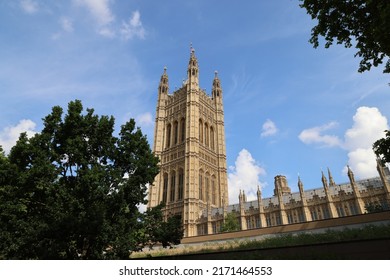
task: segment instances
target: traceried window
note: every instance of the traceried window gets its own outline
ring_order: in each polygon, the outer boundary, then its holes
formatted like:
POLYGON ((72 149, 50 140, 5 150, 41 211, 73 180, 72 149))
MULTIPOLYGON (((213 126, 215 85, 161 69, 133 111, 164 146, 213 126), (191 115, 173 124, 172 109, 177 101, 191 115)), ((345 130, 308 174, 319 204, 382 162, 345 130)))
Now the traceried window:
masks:
POLYGON ((211 125, 210 128, 210 147, 213 151, 215 148, 214 133, 214 129, 211 125))
POLYGON ((178 130, 178 123, 176 120, 174 123, 174 144, 176 145, 178 142, 178 136, 179 138, 178 133, 179 133, 178 130))
POLYGON ((210 177, 209 173, 206 173, 205 180, 205 189, 204 193, 205 195, 205 201, 208 202, 209 202, 209 198, 210 186, 210 177))
POLYGON ((215 205, 216 205, 216 186, 215 182, 216 180, 214 174, 211 179, 211 183, 212 199, 212 204, 215 205))
POLYGON ((200 143, 203 143, 203 123, 201 119, 199 121, 199 139, 200 143))
POLYGON ((184 172, 182 168, 180 168, 179 171, 179 178, 178 195, 178 200, 182 200, 183 199, 184 189, 184 172))
POLYGON ((170 202, 176 201, 175 200, 175 195, 176 179, 176 172, 174 171, 173 170, 171 174, 171 178, 170 195, 170 202))
POLYGON ((205 123, 204 126, 205 132, 204 134, 205 140, 204 142, 207 147, 209 146, 209 128, 207 123, 205 123))
POLYGON ((199 175, 199 191, 198 189, 199 195, 199 199, 202 200, 203 200, 203 177, 204 175, 202 170, 200 170, 199 175))
POLYGON ((182 117, 180 126, 181 134, 181 142, 184 142, 185 141, 186 129, 185 119, 183 118, 182 117))
POLYGON ((164 173, 163 180, 163 197, 162 199, 163 203, 166 203, 167 201, 168 183, 168 174, 166 173, 164 173))
POLYGON ((166 148, 169 148, 171 144, 171 124, 168 124, 167 128, 166 139, 166 148))

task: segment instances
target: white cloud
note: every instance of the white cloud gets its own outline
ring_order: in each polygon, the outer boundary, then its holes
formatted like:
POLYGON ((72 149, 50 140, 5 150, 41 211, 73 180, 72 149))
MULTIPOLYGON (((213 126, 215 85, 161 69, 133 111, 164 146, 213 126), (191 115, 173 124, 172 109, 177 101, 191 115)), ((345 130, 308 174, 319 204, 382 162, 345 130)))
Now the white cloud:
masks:
POLYGON ((32 121, 27 119, 23 119, 15 126, 10 126, 3 129, 4 130, 0 132, 0 144, 3 148, 7 154, 16 143, 19 137, 22 132, 26 132, 28 137, 32 137, 36 132, 34 131, 36 126, 36 124, 32 121))
POLYGON ((259 165, 253 158, 249 151, 242 149, 239 153, 235 162, 235 166, 229 166, 230 171, 228 175, 229 197, 229 204, 237 203, 240 190, 244 190, 248 201, 256 199, 257 186, 261 187, 264 185, 260 181, 259 176, 266 174, 264 168, 259 165))
MULTIPOLYGON (((348 160, 348 164, 357 177, 362 178, 367 178, 377 176, 375 155, 372 149, 372 146, 375 141, 386 136, 384 131, 389 129, 387 120, 376 107, 363 107, 358 108, 353 118, 353 124, 351 128, 347 129, 344 135, 344 140, 342 140, 338 137, 333 135, 320 134, 334 127, 338 124, 334 122, 325 125, 303 130, 299 135, 299 139, 306 144, 321 144, 330 147, 341 147, 347 151, 348 160)), ((347 167, 344 167, 343 172, 347 173, 347 167)))
POLYGON ((85 7, 88 10, 98 23, 99 25, 104 26, 109 24, 114 21, 115 18, 110 9, 109 4, 112 0, 73 0, 76 5, 85 7))
POLYGON ((146 112, 146 113, 141 114, 136 117, 136 122, 141 126, 153 126, 154 124, 153 117, 151 113, 150 112, 146 112))
POLYGON ((23 0, 21 1, 20 2, 20 6, 25 13, 29 14, 33 14, 37 12, 38 12, 38 3, 36 1, 30 0, 23 0))
POLYGON ((262 128, 261 137, 266 137, 271 136, 277 133, 278 132, 278 128, 276 126, 274 122, 268 119, 267 119, 265 123, 263 124, 262 128))
MULTIPOLYGON (((376 107, 359 107, 353 117, 353 126, 345 132, 345 141, 344 146, 348 151, 348 163, 357 177, 364 178, 377 176, 375 155, 372 149, 372 146, 375 141, 386 136, 384 131, 389 129, 387 120, 376 107)), ((344 170, 346 174, 346 167, 344 170)))
POLYGON ((114 38, 115 36, 115 31, 108 27, 103 27, 97 32, 101 35, 108 38, 114 38))
POLYGON ((73 32, 73 23, 71 19, 64 17, 62 17, 59 22, 60 22, 62 29, 66 32, 73 32))
POLYGON ((127 21, 129 22, 124 22, 122 23, 122 27, 120 31, 121 34, 123 39, 128 40, 137 37, 141 39, 145 39, 145 33, 146 33, 141 21, 140 17, 141 17, 140 13, 137 9, 137 11, 133 12, 132 17, 127 21))
POLYGON ((331 122, 329 123, 324 125, 306 129, 301 132, 298 137, 303 143, 308 144, 320 144, 320 145, 328 147, 341 146, 342 144, 341 140, 336 136, 334 135, 323 135, 322 133, 337 126, 339 124, 336 122, 331 122))

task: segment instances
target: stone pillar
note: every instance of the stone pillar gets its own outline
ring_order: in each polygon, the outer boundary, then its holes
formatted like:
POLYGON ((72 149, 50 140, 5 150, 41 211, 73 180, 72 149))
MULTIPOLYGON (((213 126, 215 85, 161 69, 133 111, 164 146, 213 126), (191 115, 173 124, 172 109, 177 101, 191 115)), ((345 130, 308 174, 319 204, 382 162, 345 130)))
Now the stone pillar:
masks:
POLYGON ((239 206, 240 220, 241 230, 246 230, 247 228, 246 218, 245 213, 245 193, 242 193, 240 189, 239 200, 239 206))
POLYGON ((312 221, 311 215, 309 209, 307 205, 307 203, 303 187, 303 183, 301 181, 299 175, 298 178, 298 184, 300 195, 300 196, 302 203, 302 208, 304 220, 307 222, 312 221))
POLYGON ((359 215, 360 214, 364 214, 365 212, 365 205, 363 200, 361 197, 360 191, 359 191, 355 181, 353 172, 352 171, 348 165, 348 176, 353 190, 356 206, 359 215))
POLYGON ((262 201, 262 194, 258 185, 257 195, 258 209, 259 212, 260 228, 265 227, 267 226, 265 218, 264 209, 262 201))
POLYGON ((336 218, 338 217, 337 212, 335 206, 333 202, 333 199, 329 191, 329 188, 326 177, 325 178, 323 171, 322 173, 322 179, 324 190, 325 190, 326 200, 329 211, 330 218, 336 218))

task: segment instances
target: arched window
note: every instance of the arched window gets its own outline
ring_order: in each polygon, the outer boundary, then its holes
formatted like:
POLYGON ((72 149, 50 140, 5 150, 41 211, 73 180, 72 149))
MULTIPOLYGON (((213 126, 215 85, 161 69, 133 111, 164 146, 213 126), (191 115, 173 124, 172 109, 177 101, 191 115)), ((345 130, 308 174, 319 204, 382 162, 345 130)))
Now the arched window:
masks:
POLYGON ((186 129, 185 119, 183 117, 181 120, 180 131, 181 129, 181 142, 184 142, 185 141, 186 129))
POLYGON ((213 151, 215 149, 214 134, 214 129, 211 125, 210 128, 210 146, 213 151))
POLYGON ((167 201, 168 183, 168 174, 166 173, 164 173, 163 180, 163 195, 162 199, 163 203, 166 203, 167 201))
POLYGON ((214 175, 213 175, 211 179, 211 184, 212 200, 212 204, 215 205, 216 205, 216 185, 215 183, 216 179, 214 175))
POLYGON ((204 175, 202 170, 200 170, 199 175, 199 190, 198 188, 199 195, 199 199, 202 200, 203 200, 204 195, 203 192, 203 177, 204 175))
POLYGON ((182 200, 183 199, 184 189, 184 172, 182 168, 180 168, 179 171, 179 178, 178 195, 178 200, 182 200))
POLYGON ((173 171, 171 173, 171 178, 170 195, 170 202, 174 202, 175 201, 176 181, 176 173, 177 172, 173 171))
POLYGON ((205 192, 204 190, 205 196, 205 201, 208 202, 209 202, 210 192, 210 177, 209 173, 206 173, 205 178, 205 192))
POLYGON ((168 124, 167 127, 166 142, 166 148, 169 148, 171 144, 171 124, 168 124))
POLYGON ((201 119, 199 121, 199 139, 200 143, 203 143, 203 123, 201 119))
POLYGON ((207 123, 205 123, 205 144, 208 148, 209 144, 209 128, 207 123))
POLYGON ((174 144, 176 145, 178 142, 178 123, 176 120, 174 123, 174 144))

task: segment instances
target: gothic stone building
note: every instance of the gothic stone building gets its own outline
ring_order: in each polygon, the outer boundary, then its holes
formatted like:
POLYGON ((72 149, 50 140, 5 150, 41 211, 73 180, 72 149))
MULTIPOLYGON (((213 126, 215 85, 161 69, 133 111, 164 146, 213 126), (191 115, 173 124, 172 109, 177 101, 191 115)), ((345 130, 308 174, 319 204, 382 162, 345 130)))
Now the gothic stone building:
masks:
POLYGON ((208 209, 216 209, 227 206, 228 198, 225 138, 224 131, 224 116, 222 98, 222 91, 220 81, 216 72, 212 86, 212 93, 210 97, 199 85, 199 72, 198 61, 192 48, 187 71, 187 80, 183 82, 183 86, 169 95, 168 76, 165 68, 159 84, 155 126, 154 147, 154 152, 160 159, 160 172, 155 179, 154 183, 149 190, 149 207, 157 206, 162 201, 166 206, 164 212, 166 216, 178 214, 182 216, 186 236, 193 236, 198 235, 198 223, 202 213, 208 209))
POLYGON ((216 71, 212 86, 211 96, 199 87, 199 67, 195 52, 192 48, 187 71, 187 80, 183 82, 183 86, 174 92, 169 94, 168 75, 165 67, 158 89, 158 97, 156 113, 154 143, 154 152, 160 159, 160 173, 156 176, 154 184, 149 189, 149 207, 153 207, 164 201, 165 205, 164 213, 165 217, 178 214, 182 217, 185 237, 219 233, 227 213, 233 212, 240 223, 242 230, 267 227, 335 218, 366 213, 368 206, 374 205, 382 209, 390 209, 390 171, 379 162, 377 166, 379 177, 356 181, 352 171, 348 166, 349 183, 336 185, 328 168, 328 180, 322 172, 322 188, 308 190, 304 190, 302 180, 298 178, 299 193, 292 193, 285 176, 279 175, 275 177, 274 197, 262 198, 260 188, 257 192, 257 201, 247 201, 245 193, 240 191, 238 204, 228 206, 228 195, 224 125, 224 116, 221 84, 216 71))

